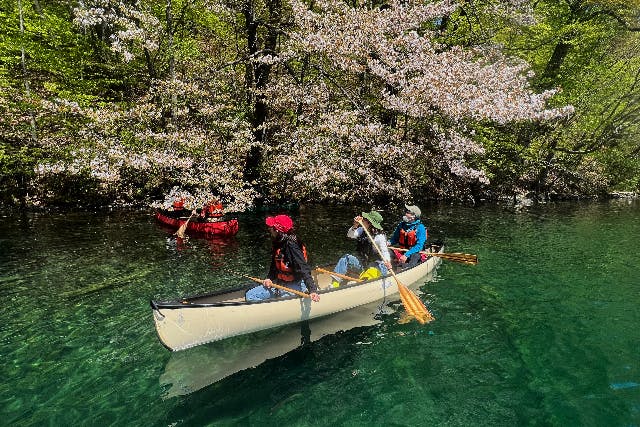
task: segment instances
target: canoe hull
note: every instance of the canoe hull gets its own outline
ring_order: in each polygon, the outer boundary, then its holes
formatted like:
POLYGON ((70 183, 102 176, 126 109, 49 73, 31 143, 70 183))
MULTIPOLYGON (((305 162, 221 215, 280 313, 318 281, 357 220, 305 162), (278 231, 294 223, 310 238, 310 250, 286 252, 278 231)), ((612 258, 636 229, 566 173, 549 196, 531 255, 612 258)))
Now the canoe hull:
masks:
MULTIPOLYGON (((197 297, 171 302, 151 302, 154 320, 159 339, 168 349, 175 351, 226 338, 329 315, 383 299, 398 292, 397 284, 393 277, 389 276, 371 281, 322 290, 320 291, 321 299, 318 303, 306 298, 302 299, 297 297, 280 298, 248 303, 236 297, 236 301, 227 302, 205 303, 206 299, 197 297)), ((396 274, 401 283, 407 286, 415 284, 422 278, 431 273, 441 262, 440 258, 432 257, 414 268, 396 274)), ((243 295, 243 291, 237 291, 235 296, 243 295)))
MULTIPOLYGON (((231 219, 226 221, 212 222, 199 221, 194 218, 187 223, 187 231, 199 234, 222 236, 232 236, 238 233, 239 226, 237 219, 231 219)), ((185 218, 174 218, 162 212, 158 211, 155 215, 157 221, 166 226, 177 229, 188 220, 185 218)))

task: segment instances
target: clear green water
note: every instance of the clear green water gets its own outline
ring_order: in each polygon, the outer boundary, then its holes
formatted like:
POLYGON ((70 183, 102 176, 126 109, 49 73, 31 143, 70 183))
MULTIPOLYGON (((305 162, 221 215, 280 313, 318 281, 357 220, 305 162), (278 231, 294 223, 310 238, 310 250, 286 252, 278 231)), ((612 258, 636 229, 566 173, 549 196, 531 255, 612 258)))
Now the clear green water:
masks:
MULTIPOLYGON (((375 305, 345 316, 232 339, 171 354, 157 340, 148 301, 198 293, 235 284, 237 279, 221 272, 224 265, 258 276, 266 271, 269 245, 261 214, 240 216, 241 230, 234 239, 215 241, 192 239, 180 245, 145 212, 42 214, 19 217, 5 216, 0 223, 0 371, 0 425, 178 426, 183 425, 385 425, 512 426, 516 425, 595 426, 640 426, 640 270, 638 266, 640 227, 640 202, 615 201, 603 203, 564 203, 516 210, 497 206, 470 208, 451 206, 426 207, 431 236, 445 239, 449 250, 478 254, 481 263, 474 267, 444 261, 433 278, 421 286, 422 296, 438 320, 428 325, 398 323, 401 307, 397 302, 373 319, 375 305), (312 341, 300 347, 303 336, 312 341)), ((353 246, 344 236, 355 208, 305 207, 293 213, 316 265, 332 261, 353 246)), ((385 212, 387 218, 398 218, 399 212, 385 212)))

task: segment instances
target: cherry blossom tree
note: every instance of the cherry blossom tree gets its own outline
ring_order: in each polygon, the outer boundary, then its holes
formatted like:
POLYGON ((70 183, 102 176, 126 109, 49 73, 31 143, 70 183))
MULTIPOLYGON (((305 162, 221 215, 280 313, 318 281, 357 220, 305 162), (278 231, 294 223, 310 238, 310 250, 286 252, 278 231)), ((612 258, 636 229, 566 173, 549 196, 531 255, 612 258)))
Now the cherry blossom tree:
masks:
MULTIPOLYGON (((557 91, 532 92, 527 80, 533 76, 527 64, 520 60, 504 56, 496 45, 465 47, 441 43, 438 24, 459 7, 454 2, 442 1, 432 3, 391 1, 383 7, 372 6, 368 3, 349 4, 333 0, 314 2, 313 9, 301 2, 293 0, 291 11, 299 29, 290 33, 288 42, 279 55, 263 59, 278 63, 285 70, 266 93, 274 112, 270 125, 275 129, 270 181, 273 186, 284 176, 280 191, 308 196, 318 194, 347 199, 365 194, 405 197, 431 174, 433 182, 451 183, 451 177, 475 185, 489 182, 483 171, 470 166, 465 161, 482 155, 483 149, 474 139, 472 123, 493 122, 499 124, 522 121, 547 121, 567 117, 572 113, 572 107, 547 108, 546 103, 557 91)), ((431 186, 434 191, 448 192, 446 188, 431 186)))
MULTIPOLYGON (((56 180, 84 178, 86 186, 94 186, 107 198, 122 203, 129 203, 151 197, 157 201, 156 206, 172 203, 165 195, 188 194, 194 208, 215 196, 223 200, 230 210, 242 210, 252 203, 257 194, 243 180, 243 162, 252 146, 253 134, 243 114, 244 103, 238 103, 236 94, 231 90, 243 76, 232 67, 225 66, 225 58, 219 56, 220 46, 207 39, 176 38, 175 43, 165 32, 180 32, 171 12, 166 10, 166 23, 154 17, 151 9, 139 3, 129 4, 120 1, 98 0, 91 3, 84 3, 76 11, 75 22, 82 31, 103 35, 111 48, 124 62, 143 63, 149 77, 148 84, 140 84, 127 102, 81 105, 61 99, 42 102, 42 111, 67 111, 80 126, 70 141, 60 145, 59 135, 51 135, 49 145, 52 154, 35 168, 40 184, 56 180), (194 55, 192 43, 198 43, 199 55, 194 55), (180 43, 189 49, 180 51, 180 43)), ((185 3, 172 5, 181 8, 181 23, 185 25, 185 3)), ((169 0, 167 8, 173 7, 169 0)))
MULTIPOLYGON (((181 193, 196 205, 215 194, 239 210, 263 196, 267 201, 352 201, 355 197, 378 205, 392 198, 408 199, 415 196, 465 198, 490 183, 483 161, 487 139, 486 128, 522 123, 552 123, 571 114, 571 107, 547 108, 556 90, 534 93, 528 83, 533 75, 525 62, 504 55, 499 47, 478 36, 459 43, 447 24, 478 2, 428 1, 392 1, 382 5, 360 2, 322 1, 313 3, 246 0, 213 2, 84 0, 74 12, 77 32, 110 49, 104 61, 120 60, 121 92, 113 97, 74 98, 63 94, 39 98, 37 118, 40 131, 38 142, 47 154, 35 167, 34 188, 55 188, 54 182, 83 178, 82 188, 93 188, 106 199, 127 202, 153 197, 162 206, 181 193)), ((526 21, 528 3, 524 0, 494 1, 486 5, 505 16, 522 9, 521 22, 526 21)))

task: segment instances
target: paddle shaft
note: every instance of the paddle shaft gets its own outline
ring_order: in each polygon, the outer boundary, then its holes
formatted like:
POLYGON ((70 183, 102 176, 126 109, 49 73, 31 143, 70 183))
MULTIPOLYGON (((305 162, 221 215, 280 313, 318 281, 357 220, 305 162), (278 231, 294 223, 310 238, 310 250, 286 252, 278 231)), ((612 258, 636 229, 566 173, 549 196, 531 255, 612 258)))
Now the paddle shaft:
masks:
MULTIPOLYGON (((420 254, 425 254, 430 256, 434 256, 453 261, 463 263, 470 264, 474 265, 478 263, 477 257, 476 255, 460 253, 445 253, 435 252, 419 251, 420 254)), ((410 249, 395 247, 389 247, 389 249, 401 251, 405 252, 410 249)))
MULTIPOLYGON (((373 237, 361 221, 359 221, 360 225, 363 229, 367 235, 371 242, 373 247, 375 248, 379 255, 382 261, 384 262, 384 256, 375 241, 373 237)), ((387 270, 389 270, 389 271, 392 275, 397 283, 398 286, 404 286, 397 277, 395 273, 392 268, 387 270)))
MULTIPOLYGON (((385 262, 385 258, 375 241, 373 237, 362 222, 363 221, 359 221, 360 226, 361 226, 371 242, 373 247, 375 248, 380 257, 383 262, 385 262)), ((398 285, 402 285, 392 269, 388 269, 396 281, 398 285)))
MULTIPOLYGON (((289 288, 272 282, 271 286, 282 290, 299 296, 303 298, 310 298, 310 295, 306 293, 289 288)), ((264 285, 264 281, 262 279, 250 276, 243 274, 241 274, 241 276, 256 282, 264 285)))
POLYGON ((361 279, 348 276, 328 270, 325 269, 317 266, 315 270, 320 272, 329 274, 333 276, 339 277, 344 279, 358 282, 362 282, 363 280, 361 279))
POLYGON ((196 214, 195 211, 188 217, 188 218, 186 222, 179 227, 175 234, 179 237, 182 238, 183 238, 188 224, 191 218, 196 214))

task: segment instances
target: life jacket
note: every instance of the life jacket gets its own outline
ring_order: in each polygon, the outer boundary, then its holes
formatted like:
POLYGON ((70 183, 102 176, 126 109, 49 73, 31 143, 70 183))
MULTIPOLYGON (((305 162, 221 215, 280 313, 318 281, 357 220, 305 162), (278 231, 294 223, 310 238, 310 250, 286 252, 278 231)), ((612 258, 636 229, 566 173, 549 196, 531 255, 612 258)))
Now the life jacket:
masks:
POLYGON ((409 230, 402 229, 401 227, 400 232, 398 239, 399 244, 404 248, 410 248, 416 244, 417 240, 417 232, 415 227, 409 230))
POLYGON ((216 202, 206 205, 206 206, 204 210, 206 216, 219 218, 223 216, 223 206, 221 202, 216 202))
POLYGON ((356 240, 356 250, 361 256, 364 259, 365 263, 368 263, 369 258, 374 254, 374 249, 368 237, 364 231, 356 240))
POLYGON ((180 198, 179 199, 175 199, 172 204, 173 209, 176 210, 180 210, 184 209, 184 199, 180 198))
MULTIPOLYGON (((401 227, 398 238, 398 242, 401 247, 408 249, 414 246, 417 242, 417 229, 421 222, 417 221, 411 224, 411 227, 408 231, 401 227)), ((425 238, 428 238, 428 231, 425 226, 425 238)))
MULTIPOLYGON (((275 265, 277 272, 277 278, 285 282, 291 282, 295 280, 295 277, 289 263, 284 260, 284 255, 282 252, 282 248, 278 248, 274 254, 275 265)), ((306 246, 302 245, 301 247, 304 259, 308 261, 306 246)))

